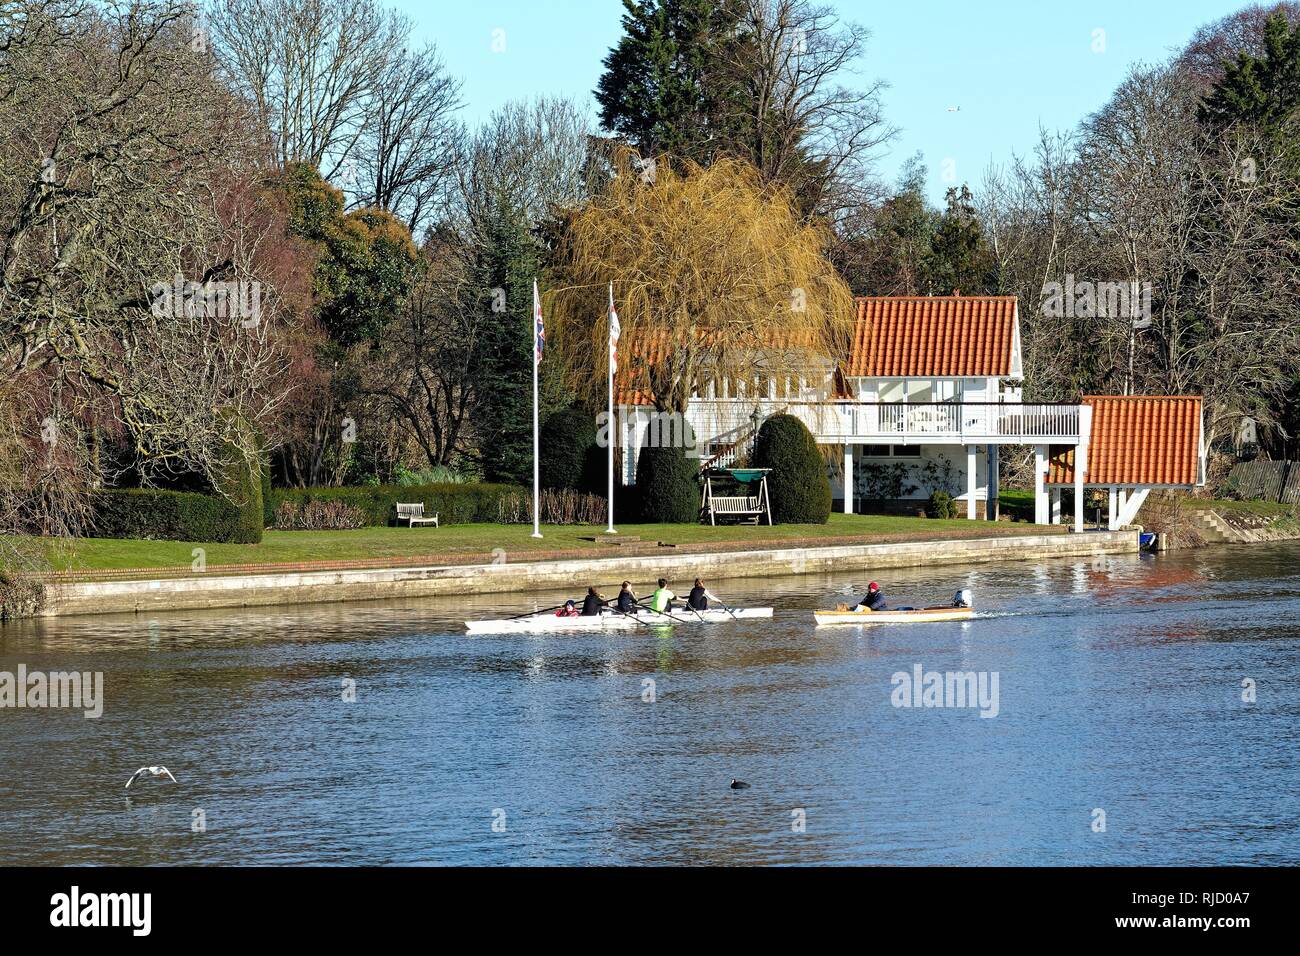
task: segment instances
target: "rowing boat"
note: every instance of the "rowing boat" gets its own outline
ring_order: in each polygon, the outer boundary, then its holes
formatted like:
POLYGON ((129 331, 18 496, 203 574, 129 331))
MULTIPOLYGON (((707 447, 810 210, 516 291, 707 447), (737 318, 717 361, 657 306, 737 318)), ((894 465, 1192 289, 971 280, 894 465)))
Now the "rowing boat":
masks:
POLYGON ((592 616, 560 617, 546 613, 521 618, 464 622, 469 634, 535 633, 540 632, 593 632, 634 630, 646 627, 671 626, 681 624, 705 624, 724 623, 740 619, 771 618, 773 611, 771 607, 754 608, 711 609, 703 611, 675 608, 665 614, 642 607, 634 616, 609 610, 592 616))
POLYGON ((874 625, 908 623, 960 621, 970 619, 974 612, 972 607, 943 606, 939 607, 879 611, 859 610, 816 610, 814 616, 817 625, 874 625))

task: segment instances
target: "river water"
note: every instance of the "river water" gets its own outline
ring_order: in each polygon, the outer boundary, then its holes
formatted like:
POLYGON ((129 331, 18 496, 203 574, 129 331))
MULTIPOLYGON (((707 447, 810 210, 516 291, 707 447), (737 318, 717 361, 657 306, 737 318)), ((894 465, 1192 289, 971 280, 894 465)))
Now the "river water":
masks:
POLYGON ((968 623, 816 629, 809 610, 846 599, 864 580, 858 575, 754 580, 714 586, 731 604, 776 606, 773 620, 600 636, 465 637, 459 621, 533 606, 487 598, 21 622, 0 629, 0 671, 84 671, 104 674, 103 716, 93 720, 69 709, 0 709, 0 864, 1205 864, 1300 863, 1300 542, 1173 553, 878 573, 893 604, 945 602, 959 586, 973 589, 980 615, 968 623), (917 666, 924 673, 973 672, 985 689, 984 706, 898 706, 917 666), (179 784, 143 780, 123 790, 136 767, 167 765, 179 784))

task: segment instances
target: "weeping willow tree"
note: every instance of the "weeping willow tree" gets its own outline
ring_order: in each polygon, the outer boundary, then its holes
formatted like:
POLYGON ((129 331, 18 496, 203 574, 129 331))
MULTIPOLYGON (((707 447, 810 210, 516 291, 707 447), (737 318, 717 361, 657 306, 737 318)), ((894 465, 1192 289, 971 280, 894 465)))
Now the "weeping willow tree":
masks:
POLYGON ((705 168, 688 163, 673 169, 666 161, 644 164, 629 152, 615 155, 609 184, 568 215, 555 256, 548 335, 554 337, 571 387, 594 407, 603 407, 606 387, 608 288, 611 281, 622 328, 618 376, 623 388, 640 390, 659 411, 684 413, 693 394, 704 394, 707 382, 751 383, 796 380, 816 369, 829 373, 836 358, 847 354, 853 323, 852 293, 823 254, 831 234, 825 227, 802 220, 786 188, 762 183, 755 167, 741 161, 721 160, 705 168))

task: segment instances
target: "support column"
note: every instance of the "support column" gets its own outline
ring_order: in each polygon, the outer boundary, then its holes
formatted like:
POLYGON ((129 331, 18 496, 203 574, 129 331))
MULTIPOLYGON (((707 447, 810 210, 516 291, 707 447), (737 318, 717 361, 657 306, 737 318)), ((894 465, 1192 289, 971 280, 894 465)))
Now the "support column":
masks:
POLYGON ((846 443, 844 449, 844 514, 854 514, 854 478, 853 455, 853 445, 846 443))
POLYGON ((1049 494, 1050 510, 1049 519, 1049 523, 1055 525, 1060 525, 1061 518, 1062 489, 1058 486, 1050 489, 1049 494))
POLYGON ((1035 524, 1048 524, 1048 505, 1044 482, 1048 452, 1047 445, 1036 445, 1034 453, 1034 483, 1035 505, 1035 524))
POLYGON ((1000 511, 999 492, 1000 448, 995 444, 991 444, 987 446, 988 472, 988 490, 986 502, 986 519, 992 521, 998 521, 1000 511))
POLYGON ((1119 489, 1115 486, 1110 486, 1108 494, 1108 529, 1113 531, 1118 529, 1117 519, 1119 514, 1119 489))
POLYGON ((978 446, 970 444, 967 448, 967 493, 967 520, 975 520, 977 515, 977 489, 978 485, 977 464, 977 456, 978 446))
POLYGON ((1081 534, 1084 530, 1084 482, 1087 469, 1092 414, 1093 408, 1087 404, 1080 406, 1079 414, 1080 428, 1079 443, 1075 447, 1074 464, 1075 513, 1074 531, 1081 534))

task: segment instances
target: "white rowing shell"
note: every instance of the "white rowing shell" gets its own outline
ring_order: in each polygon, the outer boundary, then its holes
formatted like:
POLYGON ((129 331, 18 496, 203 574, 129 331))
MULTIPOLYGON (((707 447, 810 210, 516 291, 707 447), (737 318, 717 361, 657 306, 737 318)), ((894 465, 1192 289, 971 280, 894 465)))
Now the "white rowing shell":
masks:
POLYGON ((740 619, 771 618, 773 613, 773 608, 752 608, 712 609, 705 611, 674 609, 668 613, 659 613, 643 608, 635 617, 614 612, 607 612, 597 616, 558 617, 553 614, 540 614, 518 619, 504 620, 470 621, 465 622, 468 633, 493 633, 574 632, 625 630, 635 630, 647 627, 696 624, 724 623, 740 619))
POLYGON ((882 611, 855 611, 819 610, 814 612, 816 625, 872 625, 906 623, 941 622, 967 620, 973 616, 974 610, 969 607, 937 607, 910 610, 882 611))

